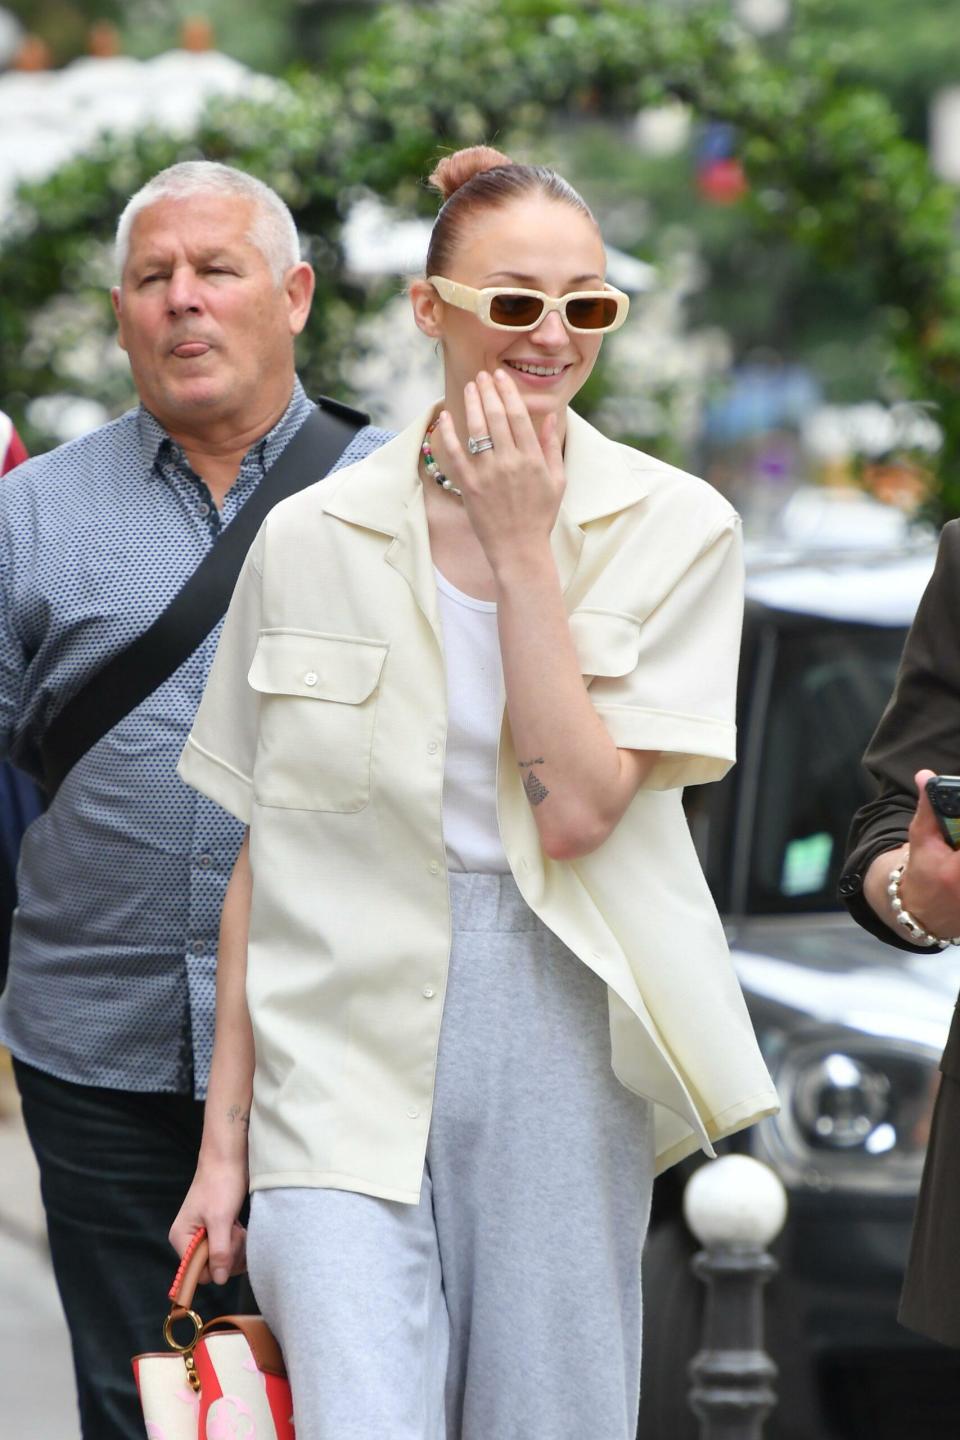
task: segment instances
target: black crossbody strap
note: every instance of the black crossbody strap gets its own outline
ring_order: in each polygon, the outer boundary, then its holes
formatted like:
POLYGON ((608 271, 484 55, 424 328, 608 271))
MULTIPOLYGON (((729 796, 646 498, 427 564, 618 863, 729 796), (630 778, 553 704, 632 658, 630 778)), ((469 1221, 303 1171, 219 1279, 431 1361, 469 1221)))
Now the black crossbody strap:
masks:
POLYGON ((160 616, 124 650, 111 658, 57 713, 40 743, 44 789, 49 800, 78 760, 178 669, 217 624, 226 611, 244 560, 265 518, 275 504, 325 476, 360 429, 370 422, 367 416, 322 396, 317 406, 266 473, 257 488, 160 616))

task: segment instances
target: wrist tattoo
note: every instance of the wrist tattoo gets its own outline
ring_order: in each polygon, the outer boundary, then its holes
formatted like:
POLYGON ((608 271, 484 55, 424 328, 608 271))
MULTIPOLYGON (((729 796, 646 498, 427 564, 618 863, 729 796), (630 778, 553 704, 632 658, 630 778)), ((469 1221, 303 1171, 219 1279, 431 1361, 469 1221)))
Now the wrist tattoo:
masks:
POLYGON ((534 807, 540 804, 551 793, 532 769, 530 769, 523 783, 529 803, 534 807))
POLYGON ((537 764, 541 764, 546 763, 543 756, 517 762, 518 768, 523 769, 527 769, 537 764))
POLYGON ((238 1123, 244 1130, 248 1129, 250 1114, 249 1110, 244 1111, 240 1105, 232 1105, 227 1112, 226 1118, 231 1125, 238 1123))

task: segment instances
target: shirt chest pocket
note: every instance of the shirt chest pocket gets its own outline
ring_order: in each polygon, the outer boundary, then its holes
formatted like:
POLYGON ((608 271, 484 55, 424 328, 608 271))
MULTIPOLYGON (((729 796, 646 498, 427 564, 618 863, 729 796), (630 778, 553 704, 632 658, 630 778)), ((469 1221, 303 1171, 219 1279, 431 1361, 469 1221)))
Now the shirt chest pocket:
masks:
POLYGON ((571 634, 581 670, 588 684, 595 678, 615 679, 629 675, 638 665, 640 645, 640 622, 631 615, 605 610, 581 608, 571 613, 569 620, 571 634))
POLYGON ((260 723, 253 777, 254 799, 265 807, 352 813, 365 808, 370 796, 373 741, 381 675, 388 647, 385 641, 315 632, 283 630, 262 632, 248 676, 249 685, 260 694, 260 723))

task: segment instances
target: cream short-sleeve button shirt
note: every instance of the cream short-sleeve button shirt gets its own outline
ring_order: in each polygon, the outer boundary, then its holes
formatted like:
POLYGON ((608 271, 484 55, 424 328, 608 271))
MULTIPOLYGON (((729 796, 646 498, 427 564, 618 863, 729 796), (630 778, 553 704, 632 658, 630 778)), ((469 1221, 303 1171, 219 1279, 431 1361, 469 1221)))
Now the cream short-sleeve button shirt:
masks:
MULTIPOLYGON (((268 516, 240 576, 201 707, 179 766, 182 777, 250 825, 254 881, 246 984, 257 1056, 250 1133, 251 1187, 329 1185, 414 1203, 420 1194, 451 934, 441 817, 446 692, 436 589, 417 462, 426 416, 368 458, 281 504, 268 516)), ((513 875, 531 908, 609 986, 612 1064, 621 1082, 654 1102, 659 1168, 777 1109, 776 1095, 762 1060, 682 811, 680 786, 720 778, 735 758, 734 701, 743 593, 738 517, 705 483, 604 437, 570 411, 565 451, 567 490, 552 540, 581 667, 597 710, 620 747, 660 750, 661 758, 614 832, 597 851, 572 863, 544 857, 515 762, 508 721, 502 721, 498 806, 503 844, 513 875)))

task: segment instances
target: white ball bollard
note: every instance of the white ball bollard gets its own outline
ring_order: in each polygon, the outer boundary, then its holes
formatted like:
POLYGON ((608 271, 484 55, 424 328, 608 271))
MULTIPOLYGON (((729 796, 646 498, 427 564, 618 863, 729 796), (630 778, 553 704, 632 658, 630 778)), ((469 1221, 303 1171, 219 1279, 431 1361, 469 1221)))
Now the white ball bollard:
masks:
POLYGON ((732 1154, 701 1166, 688 1181, 684 1196, 684 1217, 703 1248, 691 1261, 694 1271, 707 1287, 702 1348, 690 1363, 690 1405, 701 1421, 701 1440, 762 1440, 764 1421, 775 1405, 776 1366, 763 1349, 762 1290, 779 1268, 766 1249, 782 1228, 788 1211, 785 1188, 771 1169, 750 1157, 732 1154))
POLYGON ((684 1218, 695 1237, 706 1248, 744 1246, 766 1248, 782 1229, 787 1213, 786 1192, 778 1176, 767 1166, 749 1156, 730 1154, 698 1167, 686 1186, 683 1203, 684 1218))

